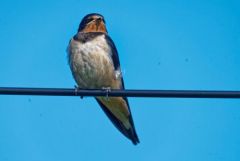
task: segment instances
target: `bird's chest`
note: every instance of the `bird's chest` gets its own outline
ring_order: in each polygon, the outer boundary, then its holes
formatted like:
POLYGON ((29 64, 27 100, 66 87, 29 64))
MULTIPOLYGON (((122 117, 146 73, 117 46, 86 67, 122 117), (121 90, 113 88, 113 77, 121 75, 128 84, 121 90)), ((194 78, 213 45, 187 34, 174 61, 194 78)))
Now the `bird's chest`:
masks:
POLYGON ((114 74, 114 69, 111 57, 111 51, 106 42, 103 38, 100 37, 85 43, 75 42, 74 41, 71 45, 71 50, 70 63, 71 69, 72 67, 73 74, 79 86, 81 86, 84 88, 99 88, 103 86, 110 86, 111 82, 109 81, 113 78, 114 74))

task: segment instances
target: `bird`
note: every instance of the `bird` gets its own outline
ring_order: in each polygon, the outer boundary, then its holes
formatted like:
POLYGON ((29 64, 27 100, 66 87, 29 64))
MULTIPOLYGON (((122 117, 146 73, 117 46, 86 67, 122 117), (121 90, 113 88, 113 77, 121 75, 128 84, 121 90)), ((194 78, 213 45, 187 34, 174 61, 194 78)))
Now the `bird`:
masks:
MULTIPOLYGON (((77 84, 78 88, 83 89, 125 89, 124 84, 122 73, 121 71, 119 58, 117 49, 113 41, 109 35, 106 26, 105 18, 101 14, 97 13, 90 13, 83 17, 80 23, 76 34, 72 37, 70 41, 67 49, 68 55, 68 61, 73 77, 77 84)), ((127 97, 119 97, 97 96, 95 98, 100 107, 118 130, 129 139, 131 140, 134 145, 136 145, 140 142, 137 134, 135 128, 127 97)))

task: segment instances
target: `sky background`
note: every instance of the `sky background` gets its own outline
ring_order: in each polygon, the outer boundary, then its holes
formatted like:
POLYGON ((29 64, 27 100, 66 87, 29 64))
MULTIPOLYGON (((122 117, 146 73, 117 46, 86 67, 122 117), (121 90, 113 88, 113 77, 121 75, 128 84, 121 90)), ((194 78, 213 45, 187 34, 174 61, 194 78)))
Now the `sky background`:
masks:
MULTIPOLYGON (((76 32, 82 17, 89 13, 98 12, 105 16, 108 30, 118 49, 126 88, 131 89, 157 89, 240 90, 240 1, 235 0, 206 0, 196 1, 186 0, 182 1, 172 0, 131 1, 125 0, 118 1, 54 0, 39 1, 25 0, 0 1, 0 87, 51 87, 72 88, 75 84, 68 65, 66 50, 69 40, 76 32)), ((0 95, 0 161, 90 161, 94 160, 139 161, 240 161, 240 100, 235 99, 199 99, 129 98, 130 104, 135 124, 141 143, 135 146, 121 134, 117 131, 101 110, 93 98, 63 97, 17 96, 8 96, 0 95)))

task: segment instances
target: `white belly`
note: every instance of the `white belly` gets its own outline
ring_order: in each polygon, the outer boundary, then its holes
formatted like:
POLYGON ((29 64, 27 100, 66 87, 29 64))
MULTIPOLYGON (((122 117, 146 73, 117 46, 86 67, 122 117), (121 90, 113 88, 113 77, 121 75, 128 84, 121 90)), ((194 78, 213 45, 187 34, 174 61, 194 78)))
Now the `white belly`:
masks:
POLYGON ((69 54, 70 64, 72 71, 73 75, 77 83, 80 88, 96 88, 109 87, 113 87, 114 85, 113 81, 115 80, 115 72, 113 64, 111 57, 111 50, 108 46, 106 40, 104 39, 104 35, 97 37, 91 41, 85 43, 81 43, 77 41, 73 40, 72 39, 69 48, 70 56, 69 54))

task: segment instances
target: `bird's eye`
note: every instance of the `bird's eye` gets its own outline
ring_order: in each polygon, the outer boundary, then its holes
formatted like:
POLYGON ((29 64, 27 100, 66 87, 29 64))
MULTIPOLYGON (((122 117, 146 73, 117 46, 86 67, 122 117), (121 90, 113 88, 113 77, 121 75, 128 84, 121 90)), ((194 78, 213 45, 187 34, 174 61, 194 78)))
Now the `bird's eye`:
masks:
POLYGON ((86 24, 89 23, 95 19, 91 18, 88 18, 86 22, 86 24))
POLYGON ((103 18, 99 17, 95 20, 103 20, 101 19, 103 18))

